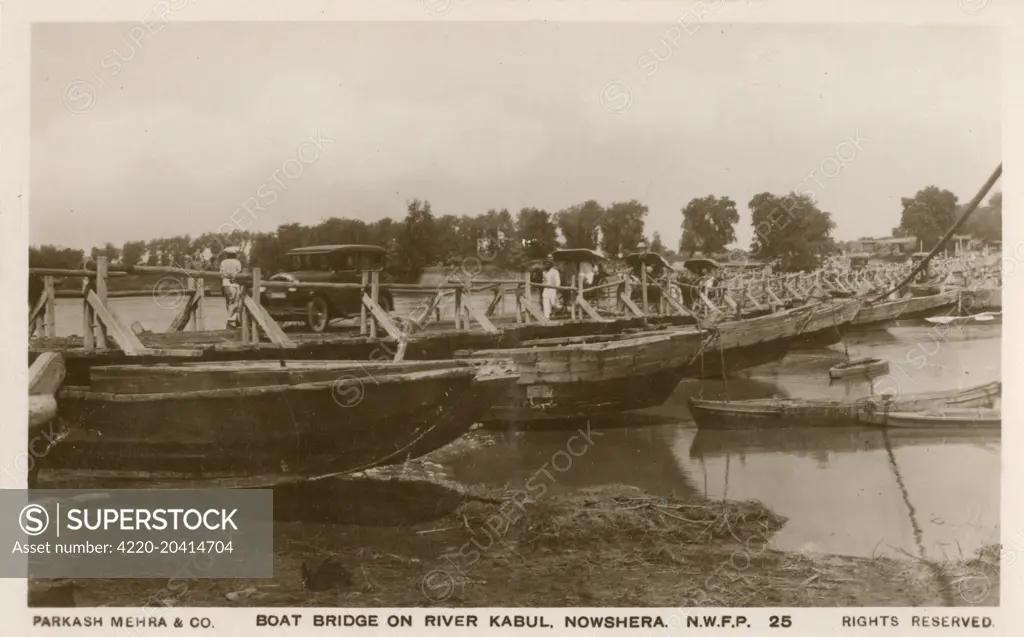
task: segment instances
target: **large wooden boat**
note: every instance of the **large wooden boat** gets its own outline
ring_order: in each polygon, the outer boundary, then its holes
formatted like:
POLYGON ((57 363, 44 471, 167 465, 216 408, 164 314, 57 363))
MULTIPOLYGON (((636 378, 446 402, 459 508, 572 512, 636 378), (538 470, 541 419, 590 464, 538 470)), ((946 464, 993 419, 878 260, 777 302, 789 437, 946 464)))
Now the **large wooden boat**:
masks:
POLYGON ((464 353, 474 359, 509 358, 514 361, 519 378, 515 385, 507 388, 483 418, 486 423, 493 425, 514 424, 525 426, 592 417, 661 405, 684 377, 685 370, 704 345, 705 333, 693 328, 634 335, 613 336, 576 342, 572 339, 543 339, 530 342, 525 347, 464 353))
POLYGON ((851 323, 852 329, 866 329, 886 326, 899 318, 910 304, 912 297, 880 302, 864 301, 851 323))
POLYGON ((826 304, 813 304, 752 317, 722 322, 708 327, 710 339, 686 370, 686 378, 720 378, 725 374, 780 360, 791 350, 809 347, 823 347, 840 341, 842 324, 847 323, 852 312, 845 306, 830 302, 826 304))
POLYGON ((1001 394, 1001 382, 996 381, 961 390, 951 390, 901 396, 877 396, 848 400, 810 400, 780 397, 737 401, 713 401, 690 398, 687 405, 698 427, 704 429, 784 428, 791 427, 837 427, 857 425, 887 426, 886 413, 899 412, 913 412, 944 408, 992 407, 1001 394))
POLYGON ((947 291, 929 295, 912 297, 898 319, 919 319, 937 315, 957 306, 960 294, 960 290, 947 290, 947 291))
POLYGON ((380 465, 399 463, 444 445, 465 433, 517 379, 510 361, 482 360, 394 363, 308 361, 209 363, 140 366, 128 365, 93 368, 89 387, 65 387, 57 397, 63 423, 58 442, 43 455, 39 483, 112 487, 140 483, 152 488, 177 484, 250 487, 356 471, 380 465))

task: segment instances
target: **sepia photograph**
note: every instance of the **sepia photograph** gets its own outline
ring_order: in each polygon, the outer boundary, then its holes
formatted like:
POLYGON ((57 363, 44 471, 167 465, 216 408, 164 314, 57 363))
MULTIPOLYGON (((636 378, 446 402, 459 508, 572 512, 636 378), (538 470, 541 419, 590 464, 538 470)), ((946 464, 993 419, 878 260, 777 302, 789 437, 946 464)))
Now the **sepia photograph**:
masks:
MULTIPOLYGON (((191 2, 167 0, 138 22, 46 22, 29 28, 28 299, 29 455, 16 465, 34 490, 265 490, 272 490, 272 576, 255 577, 251 527, 180 549, 181 574, 51 577, 58 570, 29 570, 28 607, 499 608, 498 627, 546 627, 551 618, 516 609, 578 608, 570 627, 671 627, 661 614, 633 626, 607 609, 1000 606, 1002 278, 1019 267, 1017 252, 1002 247, 1002 32, 984 23, 723 22, 714 15, 727 2, 681 3, 674 21, 456 21, 454 1, 424 1, 425 21, 190 22, 191 2)), ((988 0, 959 0, 962 17, 981 16, 988 0)), ((708 626, 744 625, 726 615, 708 626)))

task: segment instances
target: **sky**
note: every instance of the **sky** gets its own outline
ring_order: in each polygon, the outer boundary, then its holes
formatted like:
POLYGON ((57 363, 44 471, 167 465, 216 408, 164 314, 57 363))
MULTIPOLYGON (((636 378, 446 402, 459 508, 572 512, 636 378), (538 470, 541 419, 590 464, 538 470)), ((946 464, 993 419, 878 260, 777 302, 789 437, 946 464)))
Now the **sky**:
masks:
POLYGON ((899 223, 900 199, 933 184, 969 201, 1001 160, 999 33, 983 27, 921 25, 691 24, 688 33, 665 23, 444 22, 400 23, 158 23, 150 29, 126 23, 35 25, 32 36, 30 242, 78 247, 238 228, 270 232, 282 223, 316 223, 332 215, 372 221, 388 216, 401 219, 411 199, 430 200, 434 214, 477 215, 489 209, 536 207, 552 212, 592 198, 604 204, 637 199, 650 207, 646 228, 674 247, 680 238, 681 209, 694 197, 729 196, 739 209, 738 244, 747 248, 753 233, 747 202, 758 192, 808 191, 834 217, 837 239, 887 235, 899 223))

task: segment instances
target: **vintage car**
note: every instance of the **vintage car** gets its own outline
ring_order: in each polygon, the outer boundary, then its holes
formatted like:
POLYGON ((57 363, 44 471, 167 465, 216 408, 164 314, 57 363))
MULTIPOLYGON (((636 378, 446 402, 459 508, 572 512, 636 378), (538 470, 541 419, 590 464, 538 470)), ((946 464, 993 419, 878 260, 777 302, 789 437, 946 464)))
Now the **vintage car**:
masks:
MULTIPOLYGON (((270 281, 333 283, 360 283, 362 271, 382 271, 385 264, 385 249, 372 245, 324 245, 298 248, 288 251, 289 271, 273 275, 270 281)), ((332 320, 354 317, 360 314, 362 293, 360 289, 296 288, 261 287, 261 303, 276 321, 304 321, 307 327, 315 332, 324 332, 332 320)), ((378 303, 388 313, 394 310, 393 296, 389 290, 380 288, 378 303)))

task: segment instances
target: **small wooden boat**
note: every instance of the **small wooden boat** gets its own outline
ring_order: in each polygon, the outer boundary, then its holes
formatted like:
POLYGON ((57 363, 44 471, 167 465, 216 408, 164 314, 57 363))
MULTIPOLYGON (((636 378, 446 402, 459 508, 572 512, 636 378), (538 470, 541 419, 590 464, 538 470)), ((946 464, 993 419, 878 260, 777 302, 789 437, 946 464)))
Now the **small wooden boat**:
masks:
POLYGON ((894 395, 875 396, 849 400, 810 400, 781 397, 733 401, 715 401, 690 398, 688 402, 690 412, 699 428, 707 429, 783 428, 794 427, 836 427, 860 425, 875 426, 888 426, 887 415, 894 412, 914 412, 946 408, 992 407, 1001 395, 1001 382, 996 381, 966 389, 941 391, 902 396, 894 395))
POLYGON ((947 325, 951 324, 956 325, 983 324, 1002 324, 1002 312, 984 312, 975 315, 959 316, 946 316, 930 317, 926 318, 927 321, 936 324, 947 325))
POLYGON ((833 366, 829 370, 829 375, 831 379, 839 379, 855 377, 869 377, 884 374, 889 371, 889 365, 888 361, 876 358, 861 358, 843 362, 833 366))
POLYGON ((1001 427, 1001 409, 941 409, 933 411, 909 412, 891 412, 887 414, 887 425, 891 427, 920 427, 924 428, 945 427, 965 428, 980 427, 1001 427))
POLYGON ((399 463, 445 445, 465 433, 518 378, 508 360, 386 363, 347 361, 250 361, 139 366, 125 365, 91 368, 91 386, 65 387, 57 397, 63 426, 57 435, 60 441, 43 454, 38 481, 51 484, 113 487, 136 483, 152 488, 177 486, 253 487, 363 470, 375 466, 399 463))

